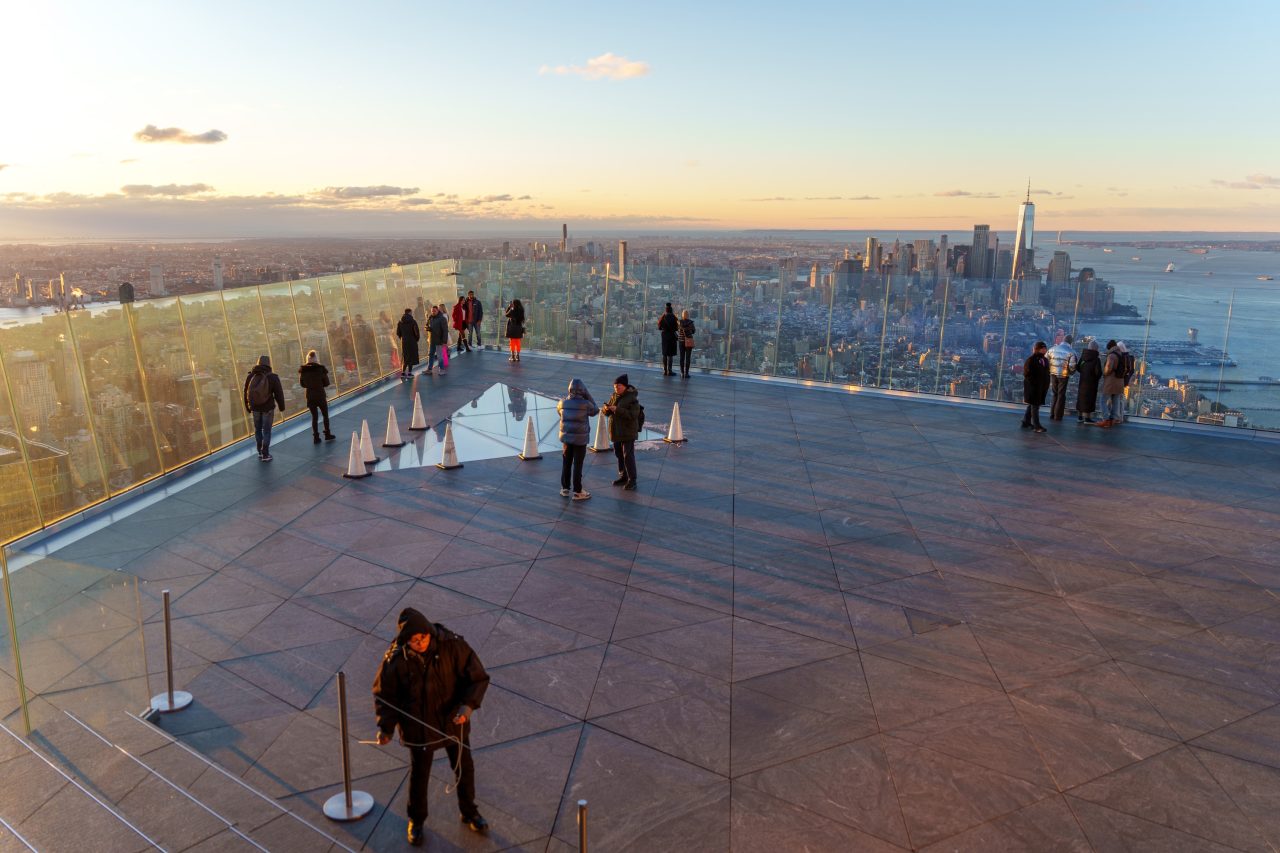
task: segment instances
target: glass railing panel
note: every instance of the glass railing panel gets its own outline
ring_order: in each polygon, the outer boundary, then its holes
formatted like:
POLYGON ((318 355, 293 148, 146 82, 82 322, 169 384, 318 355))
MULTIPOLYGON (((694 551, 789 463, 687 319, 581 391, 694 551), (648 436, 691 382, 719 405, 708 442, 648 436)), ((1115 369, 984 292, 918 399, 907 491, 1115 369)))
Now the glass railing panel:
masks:
MULTIPOLYGON (((265 325, 263 311, 256 286, 222 292, 222 296, 241 394, 241 409, 245 408, 243 402, 244 386, 253 367, 259 363, 259 358, 264 355, 271 356, 265 325)), ((282 377, 282 386, 288 377, 288 366, 271 360, 271 369, 282 377)))
MULTIPOLYGON (((80 556, 95 550, 88 538, 48 557, 34 557, 10 546, 6 552, 19 653, 30 720, 33 729, 69 711, 91 723, 101 723, 121 709, 145 709, 150 693, 142 636, 141 606, 137 576, 93 566, 80 556)), ((0 655, 6 681, 16 678, 12 654, 0 655)), ((8 630, 4 642, 9 647, 8 630)))
POLYGON ((275 370, 281 379, 286 402, 286 415, 291 415, 305 409, 305 392, 298 383, 298 369, 305 360, 305 352, 299 340, 298 325, 294 310, 291 287, 289 281, 274 284, 258 286, 258 291, 266 334, 267 347, 275 370))
POLYGON ((342 293, 350 319, 351 334, 361 382, 369 382, 382 374, 379 358, 381 349, 378 342, 376 312, 372 313, 366 292, 366 272, 343 273, 343 288, 342 293))
POLYGON ((330 336, 322 307, 317 279, 306 279, 288 283, 292 304, 292 309, 296 319, 302 357, 311 350, 315 350, 319 361, 329 368, 330 379, 334 386, 329 389, 330 397, 338 392, 338 377, 335 368, 335 354, 330 345, 330 336))
POLYGON ((194 384, 199 394, 200 405, 210 446, 214 450, 243 438, 251 432, 243 401, 243 382, 252 361, 241 371, 236 358, 220 292, 179 297, 193 369, 194 384))
POLYGON ((71 473, 68 465, 45 462, 32 467, 27 456, 27 448, 21 437, 23 429, 15 415, 10 395, 10 380, 2 358, 0 358, 0 479, 0 541, 7 541, 39 528, 43 519, 42 510, 58 513, 71 489, 71 473), (54 473, 53 479, 47 482, 38 500, 35 484, 47 478, 36 474, 51 468, 54 473))
POLYGON ((204 417, 200 404, 200 379, 194 371, 177 297, 166 299, 148 300, 128 306, 132 328, 151 401, 152 418, 164 470, 170 470, 207 454, 211 449, 205 432, 204 417))
POLYGON ((612 270, 608 290, 608 301, 607 310, 601 313, 607 317, 608 326, 602 345, 602 356, 637 361, 645 361, 643 343, 646 336, 656 332, 661 306, 653 307, 648 306, 647 291, 643 279, 635 277, 633 268, 628 268, 626 278, 622 277, 612 270))
POLYGON ((670 280, 673 294, 688 309, 695 324, 695 345, 691 359, 691 367, 696 369, 727 370, 728 337, 727 282, 718 283, 712 276, 701 275, 702 269, 687 267, 672 268, 670 280))
POLYGON ((124 307, 96 311, 76 311, 68 314, 80 360, 87 392, 88 420, 97 438, 107 471, 110 493, 119 493, 162 472, 161 454, 154 428, 154 414, 151 397, 161 397, 162 387, 144 381, 140 354, 136 345, 136 330, 124 307))
POLYGON ((107 470, 92 423, 92 413, 85 381, 67 314, 57 314, 5 328, 0 336, 0 355, 3 359, 17 435, 22 438, 25 461, 32 477, 43 523, 47 524, 107 495, 107 470))
MULTIPOLYGON (((822 378, 825 359, 827 321, 831 287, 830 276, 819 276, 816 281, 802 287, 779 288, 776 331, 765 347, 771 346, 775 358, 769 366, 769 374, 809 380, 822 378)), ((770 280, 756 283, 766 289, 774 283, 770 280)))
POLYGON ((330 364, 331 378, 338 392, 349 390, 361 384, 356 355, 356 350, 343 282, 341 276, 325 276, 314 280, 324 317, 326 333, 329 339, 332 358, 330 364))
POLYGON ((395 325, 404 307, 402 297, 397 298, 390 270, 369 271, 365 277, 365 299, 375 337, 377 363, 382 374, 400 369, 399 344, 394 332, 395 325))

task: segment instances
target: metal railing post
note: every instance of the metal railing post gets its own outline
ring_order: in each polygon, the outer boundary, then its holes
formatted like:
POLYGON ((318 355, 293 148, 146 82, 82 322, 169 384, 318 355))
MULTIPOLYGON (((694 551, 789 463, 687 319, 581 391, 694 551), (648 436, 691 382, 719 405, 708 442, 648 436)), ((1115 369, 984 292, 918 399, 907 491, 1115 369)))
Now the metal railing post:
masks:
POLYGON ((577 816, 579 843, 579 847, 580 853, 587 853, 588 847, 587 812, 588 802, 584 799, 578 801, 577 808, 577 816))
POLYGON ((366 792, 352 790, 347 711, 345 673, 340 671, 337 675, 339 722, 341 745, 341 757, 343 776, 343 792, 332 796, 324 803, 323 810, 328 818, 337 821, 353 821, 362 818, 372 810, 374 803, 372 796, 366 792))
POLYGON ((189 692, 174 690, 174 668, 173 664, 170 596, 170 590, 166 589, 162 591, 163 601, 164 631, 167 686, 166 692, 152 697, 150 703, 151 710, 163 713, 168 713, 184 709, 192 703, 193 697, 189 692))

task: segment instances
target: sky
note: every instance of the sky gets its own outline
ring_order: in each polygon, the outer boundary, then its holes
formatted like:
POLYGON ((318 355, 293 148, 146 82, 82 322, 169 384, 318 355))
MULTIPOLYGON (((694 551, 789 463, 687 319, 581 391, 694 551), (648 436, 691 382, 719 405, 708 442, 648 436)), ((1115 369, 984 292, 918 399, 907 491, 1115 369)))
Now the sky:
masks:
POLYGON ((979 221, 1009 230, 1030 180, 1040 230, 1280 231, 1280 3, 1164 0, 929 2, 542 2, 190 2, 44 0, 7 10, 6 70, 0 89, 0 237, 194 237, 477 233, 556 234, 564 221, 573 232, 765 229, 964 229, 979 221))

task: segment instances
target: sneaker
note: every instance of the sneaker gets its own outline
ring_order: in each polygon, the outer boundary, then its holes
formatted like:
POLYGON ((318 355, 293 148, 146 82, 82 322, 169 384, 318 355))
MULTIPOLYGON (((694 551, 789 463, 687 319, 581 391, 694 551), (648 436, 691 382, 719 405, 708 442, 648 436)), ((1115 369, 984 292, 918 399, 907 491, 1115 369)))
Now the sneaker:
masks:
POLYGON ((591 495, 588 491, 584 490, 579 492, 574 493, 571 500, 577 501, 581 501, 590 499, 591 495))
POLYGON ((613 486, 624 486, 628 482, 628 478, 624 475, 622 475, 615 479, 612 483, 613 486))
POLYGON ((628 481, 624 487, 624 490, 630 491, 634 491, 637 487, 637 483, 633 480, 634 481, 628 481))
POLYGON ((1047 429, 1041 426, 1037 426, 1039 427, 1034 427, 1033 431, 1036 433, 1043 433, 1047 432, 1047 429))
POLYGON ((260 457, 262 462, 268 462, 272 461, 273 457, 268 453, 264 454, 260 457))
POLYGON ((313 444, 317 444, 321 443, 321 439, 322 440, 318 434, 313 434, 313 444))
POLYGON ((331 441, 336 440, 337 436, 330 433, 325 433, 324 438, 325 441, 331 441))
POLYGON ((1096 424, 1101 428, 1108 428, 1112 427, 1114 422, 1110 419, 1104 419, 1096 424))
POLYGON ((570 489, 566 488, 560 488, 560 495, 563 497, 569 497, 571 493, 570 489))
POLYGON ((423 837, 422 826, 420 822, 409 820, 407 830, 407 840, 410 845, 415 846, 421 846, 423 843, 423 837))
POLYGON ((470 817, 462 816, 462 821, 471 831, 483 834, 487 832, 489 826, 486 819, 477 813, 470 817))

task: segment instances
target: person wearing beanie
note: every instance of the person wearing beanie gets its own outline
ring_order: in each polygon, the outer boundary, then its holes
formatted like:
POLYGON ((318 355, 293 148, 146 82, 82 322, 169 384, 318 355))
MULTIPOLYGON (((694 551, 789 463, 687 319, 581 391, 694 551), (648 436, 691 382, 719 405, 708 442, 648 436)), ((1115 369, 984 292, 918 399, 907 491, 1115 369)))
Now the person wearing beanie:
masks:
POLYGON ((614 392, 607 403, 600 411, 611 418, 609 431, 618 465, 618 477, 612 483, 616 486, 622 486, 627 490, 635 490, 637 486, 637 472, 634 446, 641 427, 643 409, 639 402, 637 389, 629 383, 629 376, 623 373, 614 380, 614 392))
POLYGON ((330 422, 325 388, 331 385, 327 368, 319 363, 317 351, 313 349, 308 352, 306 361, 299 369, 299 383, 306 391, 306 404, 310 413, 313 437, 313 443, 320 443, 321 439, 318 426, 319 415, 323 415, 324 439, 330 441, 337 439, 330 431, 330 422))
POLYGON ((271 462, 270 445, 272 429, 276 407, 283 413, 285 409, 285 401, 282 385, 279 376, 272 371, 269 355, 262 355, 255 366, 247 374, 243 388, 243 400, 246 412, 251 414, 254 425, 256 446, 260 460, 264 462, 271 462))
POLYGON ((1097 396, 1103 368, 1097 340, 1092 340, 1081 355, 1076 369, 1080 377, 1078 386, 1076 407, 1079 423, 1095 424, 1093 415, 1097 407, 1097 396))
POLYGON ((489 825, 479 812, 475 799, 474 763, 469 740, 471 715, 480 707, 490 680, 477 655, 463 637, 430 620, 415 608, 405 608, 398 616, 396 637, 386 652, 372 688, 379 746, 389 744, 398 727, 402 743, 411 751, 407 810, 409 843, 417 847, 423 843, 423 825, 428 815, 428 788, 434 751, 443 746, 454 773, 461 819, 472 831, 485 833, 489 825))

